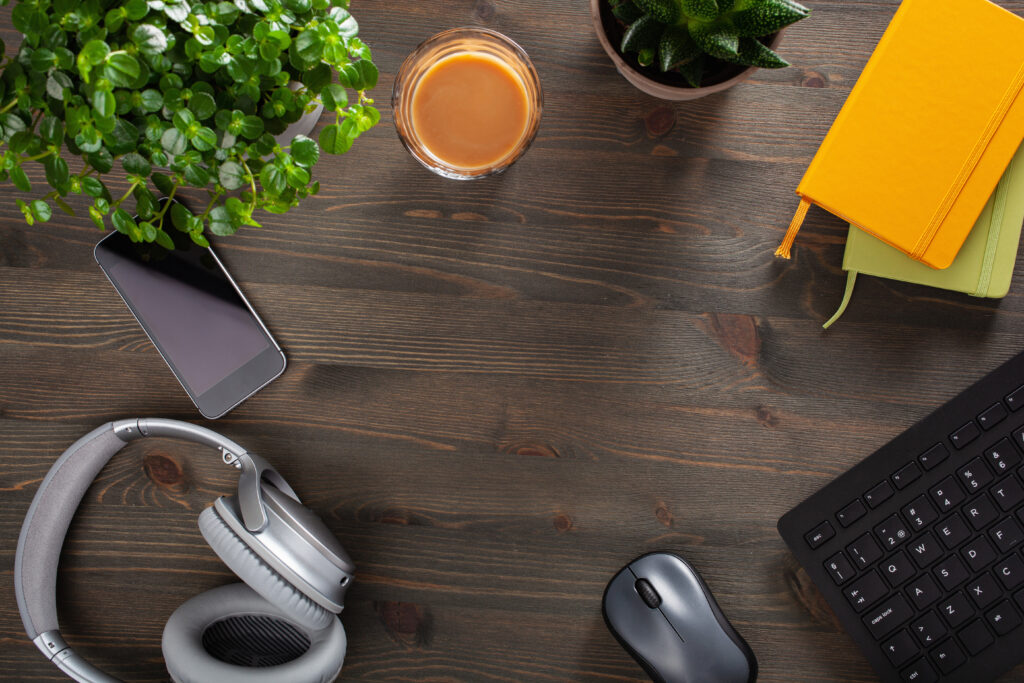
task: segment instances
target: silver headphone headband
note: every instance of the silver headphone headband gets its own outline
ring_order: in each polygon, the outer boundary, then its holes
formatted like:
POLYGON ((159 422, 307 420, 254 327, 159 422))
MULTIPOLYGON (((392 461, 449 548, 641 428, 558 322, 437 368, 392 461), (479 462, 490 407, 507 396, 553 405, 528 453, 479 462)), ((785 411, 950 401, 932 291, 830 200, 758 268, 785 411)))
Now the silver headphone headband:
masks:
POLYGON ((280 475, 263 458, 247 452, 238 444, 209 429, 181 421, 158 418, 139 418, 106 423, 79 439, 62 454, 47 473, 33 499, 20 532, 15 558, 14 581, 17 602, 27 634, 45 655, 73 679, 89 683, 110 683, 118 680, 95 668, 71 650, 59 634, 56 604, 56 577, 60 552, 72 518, 86 491, 104 465, 129 442, 148 436, 163 436, 201 443, 219 449, 225 463, 240 469, 238 498, 245 527, 254 533, 263 529, 268 521, 263 502, 261 480, 266 479, 284 494, 298 501, 298 497, 280 475))

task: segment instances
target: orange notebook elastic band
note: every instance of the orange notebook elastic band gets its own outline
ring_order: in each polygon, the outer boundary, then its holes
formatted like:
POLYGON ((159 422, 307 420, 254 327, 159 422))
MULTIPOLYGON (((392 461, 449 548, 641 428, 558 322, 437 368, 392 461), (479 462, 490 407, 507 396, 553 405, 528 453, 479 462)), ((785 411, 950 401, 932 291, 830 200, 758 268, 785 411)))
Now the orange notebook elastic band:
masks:
POLYGON ((797 234, 801 226, 804 221, 811 204, 810 200, 805 198, 801 198, 800 204, 791 222, 784 238, 782 242, 775 252, 775 256, 789 259, 791 255, 791 249, 797 234))

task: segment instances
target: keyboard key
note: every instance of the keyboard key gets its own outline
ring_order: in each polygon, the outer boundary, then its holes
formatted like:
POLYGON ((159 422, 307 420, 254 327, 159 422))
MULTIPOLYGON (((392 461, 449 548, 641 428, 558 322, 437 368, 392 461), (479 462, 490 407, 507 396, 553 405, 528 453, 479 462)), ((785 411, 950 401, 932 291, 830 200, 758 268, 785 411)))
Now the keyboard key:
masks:
POLYGON ((973 571, 978 572, 995 560, 996 555, 990 543, 983 536, 975 539, 966 545, 961 551, 973 571))
POLYGON ((1020 616, 1007 600, 1004 600, 986 614, 986 619, 988 623, 995 631, 999 635, 1005 635, 1022 624, 1020 616))
POLYGON ((862 620, 874 638, 878 640, 887 635, 906 622, 913 616, 913 612, 906 600, 901 594, 892 595, 888 600, 873 608, 862 620))
POLYGON ((896 515, 892 515, 880 524, 876 526, 874 530, 876 535, 881 542, 884 548, 890 550, 896 547, 908 539, 910 535, 909 531, 905 525, 896 515))
POLYGON ((1013 432, 1013 440, 1016 445, 1020 447, 1024 448, 1024 428, 1020 428, 1013 432))
POLYGON ((942 524, 937 527, 938 536, 943 543, 948 549, 952 549, 970 537, 970 532, 966 524, 959 514, 954 513, 942 524))
POLYGON ((964 623, 972 617, 974 611, 967 599, 961 592, 957 592, 951 598, 939 604, 939 612, 951 628, 956 628, 964 623))
POLYGON ((1024 564, 1019 557, 1015 555, 1011 555, 994 568, 994 573, 1007 590, 1011 590, 1024 583, 1024 564))
POLYGON ((805 535, 806 540, 811 549, 815 549, 819 547, 824 543, 835 535, 835 531, 828 521, 824 521, 805 535))
POLYGON ((989 464, 995 471, 999 475, 1008 471, 1020 462, 1021 458, 1016 448, 1012 445, 1008 439, 1003 438, 992 447, 985 451, 985 458, 989 464))
POLYGON ((890 591, 876 571, 872 571, 845 588, 843 592, 851 606, 859 613, 863 611, 883 597, 890 591))
POLYGON ((937 601, 943 594, 931 576, 927 573, 921 575, 908 585, 906 590, 911 599, 919 611, 937 601))
POLYGON ((962 562, 954 555, 945 559, 936 566, 934 573, 945 590, 949 591, 967 579, 969 575, 962 562))
POLYGON ((923 569, 936 561, 944 555, 944 551, 940 548, 939 544, 931 533, 927 533, 913 541, 910 546, 910 553, 918 567, 923 569))
POLYGON ((883 552, 879 545, 869 534, 866 533, 845 548, 848 554, 859 568, 863 569, 883 556, 883 552))
POLYGON ((999 588, 995 580, 987 573, 967 583, 966 589, 967 593, 979 609, 984 609, 1003 596, 999 588))
POLYGON ((882 649, 894 667, 898 667, 904 664, 918 654, 919 649, 909 634, 906 630, 902 630, 883 644, 882 649))
POLYGON ((963 652, 951 637, 939 645, 931 652, 932 659, 943 674, 949 674, 961 665, 966 661, 966 657, 963 652))
POLYGON ((914 530, 918 531, 938 518, 938 514, 925 495, 921 495, 916 498, 909 504, 903 507, 901 511, 904 517, 914 530))
POLYGON ((963 448, 979 436, 980 432, 976 424, 972 421, 961 427, 951 434, 950 433, 949 439, 958 450, 963 448))
POLYGON ((911 630, 922 646, 927 648, 936 642, 948 632, 944 624, 934 612, 929 612, 911 624, 911 630))
POLYGON ((988 430, 1006 418, 1007 414, 1006 410, 1001 403, 995 403, 980 414, 977 419, 978 423, 984 430, 988 430))
POLYGON ((901 673, 902 680, 906 683, 937 683, 939 678, 931 664, 926 659, 922 658, 915 662, 901 673))
POLYGON ((883 481, 872 488, 863 496, 869 507, 876 508, 883 502, 892 496, 894 492, 888 481, 883 481))
POLYGON ((826 569, 832 578, 836 585, 841 585, 852 578, 855 574, 855 570, 842 552, 838 552, 824 563, 826 569))
POLYGON ((1017 606, 1024 610, 1024 590, 1020 590, 1015 593, 1013 597, 1015 602, 1017 606))
POLYGON ((963 467, 958 470, 958 475, 959 479, 965 486, 969 494, 973 493, 980 490, 993 479, 991 473, 980 458, 974 458, 963 467))
POLYGON ((995 642, 993 637, 983 621, 979 619, 974 621, 958 633, 960 640, 971 655, 977 655, 989 646, 995 642))
POLYGON ((949 450, 941 443, 935 445, 919 456, 919 460, 926 471, 929 471, 949 457, 949 450))
POLYGON ((839 511, 836 515, 838 521, 844 528, 848 527, 867 513, 866 509, 859 499, 852 502, 839 511))
POLYGON ((988 495, 983 493, 968 504, 964 506, 963 513, 975 530, 980 530, 998 518, 998 513, 994 504, 991 500, 988 495))
POLYGON ((947 512, 964 500, 965 496, 962 490, 951 475, 942 480, 938 486, 934 487, 930 490, 930 494, 933 500, 936 504, 941 512, 947 512))
POLYGON ((896 587, 907 581, 913 576, 915 571, 909 560, 905 552, 900 552, 883 561, 879 567, 888 582, 891 586, 896 587))
POLYGON ((1021 386, 1004 398, 1011 411, 1016 411, 1023 407, 1024 407, 1024 386, 1021 386))
POLYGON ((895 472, 891 477, 897 489, 901 490, 905 488, 911 483, 920 477, 922 473, 921 470, 915 462, 911 462, 906 465, 895 472))
POLYGON ((1001 553, 1005 553, 1020 543, 1024 538, 1024 532, 1016 521, 1012 518, 1007 518, 993 526, 989 531, 990 536, 1001 553))
POLYGON ((1016 477, 1010 476, 992 488, 990 491, 997 504, 1004 511, 1008 511, 1024 500, 1024 489, 1016 477))

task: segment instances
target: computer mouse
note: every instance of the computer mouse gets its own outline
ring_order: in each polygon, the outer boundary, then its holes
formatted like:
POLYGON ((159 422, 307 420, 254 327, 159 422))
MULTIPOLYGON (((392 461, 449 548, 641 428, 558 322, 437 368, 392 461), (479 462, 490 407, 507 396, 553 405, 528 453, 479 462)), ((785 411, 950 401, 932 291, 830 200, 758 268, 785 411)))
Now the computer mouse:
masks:
POLYGON ((691 565, 674 553, 656 552, 639 557, 616 574, 605 589, 602 613, 611 632, 654 681, 661 683, 751 683, 757 679, 757 660, 746 642, 725 617, 704 581, 691 565))

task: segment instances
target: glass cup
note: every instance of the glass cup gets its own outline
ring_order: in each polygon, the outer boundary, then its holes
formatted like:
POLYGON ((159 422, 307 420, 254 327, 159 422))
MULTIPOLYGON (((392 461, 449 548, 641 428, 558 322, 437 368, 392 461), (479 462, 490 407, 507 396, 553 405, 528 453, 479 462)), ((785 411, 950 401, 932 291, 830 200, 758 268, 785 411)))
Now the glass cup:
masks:
MULTIPOLYGON (((521 157, 536 136, 542 111, 542 95, 538 76, 526 52, 508 37, 489 29, 464 27, 444 31, 421 43, 404 61, 396 78, 392 97, 395 125, 400 139, 414 158, 431 171, 447 178, 463 180, 477 179, 502 172, 521 157), (425 106, 417 95, 427 98, 426 93, 440 74, 443 64, 451 64, 453 58, 491 60, 504 68, 503 77, 510 77, 521 87, 525 102, 525 119, 517 141, 491 159, 477 163, 462 163, 445 158, 446 154, 439 149, 431 149, 425 123, 419 123, 424 131, 417 132, 418 114, 425 106), (420 87, 425 81, 429 84, 420 91, 420 87)), ((516 131, 512 130, 503 132, 514 139, 516 131)), ((449 102, 450 107, 458 107, 460 102, 449 102)))

